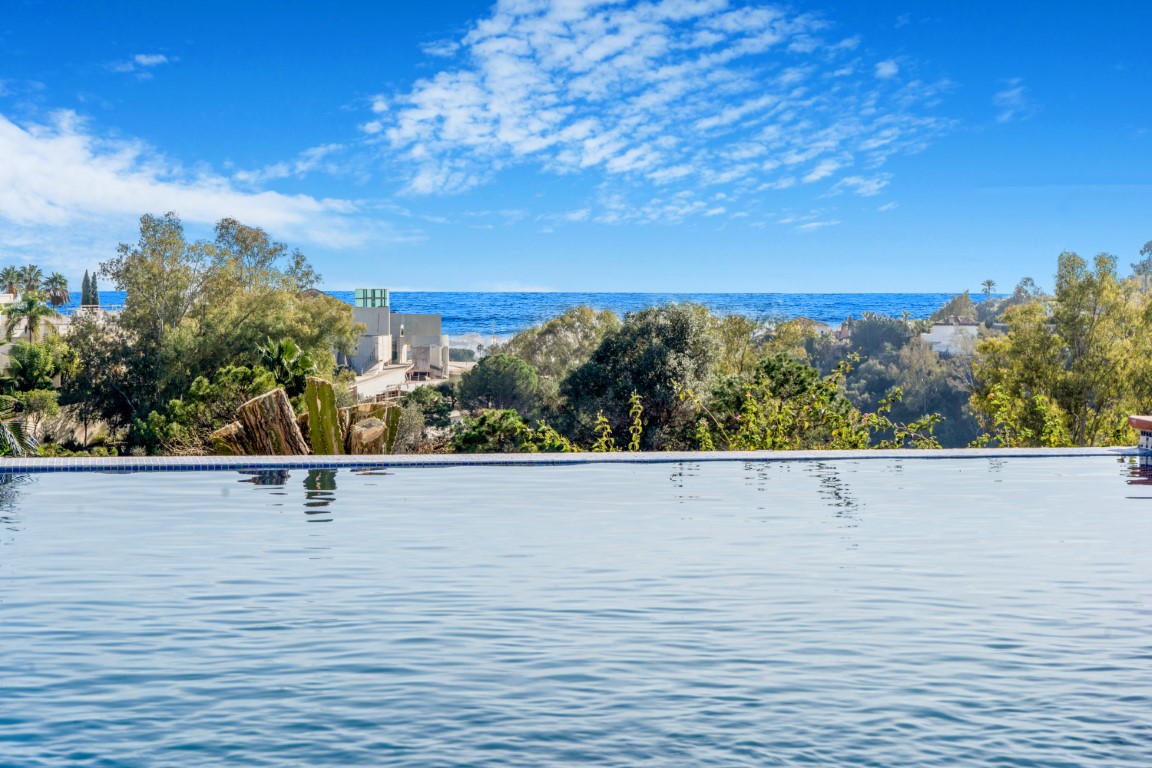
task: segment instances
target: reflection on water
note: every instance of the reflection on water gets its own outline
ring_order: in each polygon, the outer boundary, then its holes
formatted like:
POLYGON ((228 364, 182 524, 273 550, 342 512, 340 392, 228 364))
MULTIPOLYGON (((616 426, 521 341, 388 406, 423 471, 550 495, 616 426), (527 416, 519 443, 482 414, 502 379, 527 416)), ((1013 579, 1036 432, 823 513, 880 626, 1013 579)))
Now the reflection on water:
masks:
MULTIPOLYGON (((0 474, 0 531, 18 532, 20 520, 17 508, 17 504, 21 495, 20 488, 32 479, 27 475, 0 474)), ((0 544, 11 542, 6 536, 0 535, 0 544)))
MULTIPOLYGON (((332 520, 328 507, 335 501, 336 481, 337 469, 316 469, 307 471, 303 481, 304 491, 302 505, 309 522, 327 522, 332 520)), ((285 469, 272 469, 270 470, 247 470, 238 472, 245 478, 238 482, 254 485, 262 491, 291 499, 294 495, 288 481, 292 478, 290 471, 285 469)), ((278 502, 273 506, 285 506, 285 502, 278 502)))
POLYGON ((14 544, 0 548, 0 765, 194 765, 198 768, 310 765, 467 766, 635 765, 752 768, 773 765, 897 766, 912 768, 977 765, 1147 768, 1152 750, 1152 656, 1149 652, 1152 518, 1146 492, 1152 467, 1105 458, 1005 459, 1002 469, 978 460, 883 460, 395 469, 393 478, 358 472, 68 474, 0 485, 0 513, 21 516, 14 544), (332 526, 301 526, 301 521, 327 518, 332 526))
POLYGON ((324 508, 328 507, 335 499, 336 483, 336 470, 329 469, 309 470, 304 481, 305 495, 304 508, 310 522, 327 522, 331 520, 330 512, 324 508))

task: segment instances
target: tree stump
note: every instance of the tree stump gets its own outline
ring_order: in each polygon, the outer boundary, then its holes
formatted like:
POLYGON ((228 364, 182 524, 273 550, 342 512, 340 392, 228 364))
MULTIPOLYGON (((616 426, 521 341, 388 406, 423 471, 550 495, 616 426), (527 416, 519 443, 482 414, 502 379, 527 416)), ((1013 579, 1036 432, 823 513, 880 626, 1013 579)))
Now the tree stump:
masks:
POLYGON ((209 438, 216 455, 244 455, 246 451, 244 430, 239 422, 233 422, 209 434, 209 438))
POLYGON ((282 387, 245 402, 237 410, 238 419, 243 429, 245 445, 250 453, 257 455, 308 455, 309 448, 300 431, 289 398, 282 387))
POLYGON ((377 418, 367 418, 358 422, 351 427, 349 437, 349 443, 350 453, 355 455, 378 454, 383 453, 383 440, 386 430, 385 423, 377 418))

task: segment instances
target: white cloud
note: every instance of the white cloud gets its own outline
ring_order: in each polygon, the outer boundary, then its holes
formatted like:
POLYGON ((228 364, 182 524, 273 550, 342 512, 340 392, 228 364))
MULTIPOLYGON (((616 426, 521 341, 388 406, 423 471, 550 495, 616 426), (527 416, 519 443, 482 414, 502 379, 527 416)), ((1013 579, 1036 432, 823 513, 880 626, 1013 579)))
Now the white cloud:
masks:
MULTIPOLYGON (((445 194, 475 188, 510 166, 530 164, 556 174, 591 174, 623 195, 664 187, 722 187, 736 195, 792 186, 797 180, 835 184, 846 167, 857 165, 875 171, 891 154, 920 147, 945 124, 926 112, 925 102, 938 97, 938 90, 919 82, 903 82, 894 59, 870 62, 859 51, 859 38, 822 39, 829 25, 817 17, 764 6, 743 6, 732 0, 669 0, 659 3, 630 0, 500 0, 491 15, 473 24, 451 52, 461 64, 446 68, 387 98, 387 110, 377 110, 360 128, 376 138, 391 167, 405 171, 408 193, 445 194)), ((636 204, 639 210, 682 217, 686 204, 663 197, 636 204)), ((600 220, 645 216, 621 206, 598 214, 600 220)))
MULTIPOLYGON (((281 238, 334 247, 357 245, 377 236, 360 217, 361 204, 346 200, 324 199, 264 190, 244 191, 227 178, 207 173, 192 173, 136 141, 110 140, 94 135, 77 115, 66 110, 54 114, 49 124, 18 125, 0 114, 0 196, 0 237, 13 252, 24 242, 32 255, 51 264, 82 258, 91 263, 93 252, 110 254, 116 242, 130 237, 136 219, 145 212, 176 211, 186 222, 206 225, 228 216, 266 229, 281 238)), ((320 147, 303 154, 297 163, 320 162, 329 147, 320 147)))
POLYGON ((1018 119, 1026 119, 1034 114, 1035 107, 1028 95, 1022 80, 1018 78, 1013 78, 1005 81, 1005 87, 994 95, 993 104, 997 110, 996 121, 1002 123, 1011 122, 1018 119))
POLYGON ((137 80, 151 80, 154 75, 150 70, 158 66, 170 63, 174 60, 163 54, 135 54, 130 60, 115 62, 107 66, 111 71, 119 73, 135 73, 137 80))
POLYGON ((890 184, 890 175, 882 174, 877 176, 867 177, 855 175, 843 178, 831 190, 833 194, 848 191, 863 197, 871 197, 879 194, 890 184))
POLYGON ((899 65, 893 60, 889 59, 884 61, 878 62, 875 66, 875 74, 877 78, 884 79, 889 79, 894 77, 899 74, 899 65))
POLYGON ((132 58, 136 65, 144 67, 151 67, 170 62, 168 57, 162 54, 137 54, 132 58))
POLYGON ((899 207, 899 203, 895 202, 888 202, 878 207, 877 210, 881 212, 887 212, 895 209, 899 207))

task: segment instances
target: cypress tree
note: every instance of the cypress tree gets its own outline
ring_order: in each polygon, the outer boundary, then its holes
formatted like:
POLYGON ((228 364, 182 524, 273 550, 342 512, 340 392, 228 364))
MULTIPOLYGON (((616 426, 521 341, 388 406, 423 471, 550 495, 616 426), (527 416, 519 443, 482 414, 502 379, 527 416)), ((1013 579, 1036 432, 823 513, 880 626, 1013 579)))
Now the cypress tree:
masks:
POLYGON ((96 274, 92 274, 90 282, 90 294, 91 304, 99 308, 100 302, 96 274))
POLYGON ((80 303, 82 306, 90 304, 90 280, 88 271, 85 270, 82 282, 80 303))

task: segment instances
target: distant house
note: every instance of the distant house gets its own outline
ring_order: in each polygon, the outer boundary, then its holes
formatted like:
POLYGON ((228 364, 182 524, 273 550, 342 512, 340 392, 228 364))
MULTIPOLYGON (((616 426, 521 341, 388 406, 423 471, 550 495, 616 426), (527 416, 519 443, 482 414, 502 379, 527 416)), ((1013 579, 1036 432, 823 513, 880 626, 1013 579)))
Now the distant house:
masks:
POLYGON ((425 379, 448 378, 449 364, 449 336, 442 334, 442 317, 438 314, 418 314, 398 313, 390 309, 389 292, 385 289, 357 289, 354 293, 353 321, 366 325, 355 352, 347 361, 357 374, 363 374, 388 366, 405 366, 407 379, 425 379))
POLYGON ((979 324, 974 320, 953 318, 946 322, 938 322, 933 324, 928 332, 920 334, 921 339, 928 343, 933 351, 940 355, 955 356, 972 355, 978 335, 979 324))

